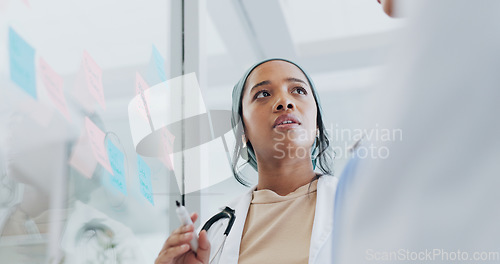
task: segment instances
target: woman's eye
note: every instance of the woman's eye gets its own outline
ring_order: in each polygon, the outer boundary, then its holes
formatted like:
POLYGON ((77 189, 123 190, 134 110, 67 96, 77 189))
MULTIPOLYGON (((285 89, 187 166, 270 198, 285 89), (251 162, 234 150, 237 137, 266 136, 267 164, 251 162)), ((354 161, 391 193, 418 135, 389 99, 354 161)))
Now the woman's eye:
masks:
POLYGON ((303 95, 307 94, 307 92, 304 88, 300 87, 298 87, 294 89, 293 92, 300 94, 305 94, 303 95))
POLYGON ((270 93, 264 90, 263 91, 259 91, 256 95, 255 98, 260 98, 270 96, 270 93))

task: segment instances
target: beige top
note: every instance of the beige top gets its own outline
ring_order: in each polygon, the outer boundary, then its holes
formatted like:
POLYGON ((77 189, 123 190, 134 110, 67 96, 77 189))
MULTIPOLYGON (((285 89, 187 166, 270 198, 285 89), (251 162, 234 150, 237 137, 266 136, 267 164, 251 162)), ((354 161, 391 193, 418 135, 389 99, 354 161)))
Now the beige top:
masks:
POLYGON ((311 234, 312 230, 316 203, 317 190, 317 179, 310 186, 309 183, 300 187, 293 192, 285 196, 281 196, 270 190, 260 190, 254 191, 244 228, 240 247, 239 264, 246 263, 308 263, 311 234))

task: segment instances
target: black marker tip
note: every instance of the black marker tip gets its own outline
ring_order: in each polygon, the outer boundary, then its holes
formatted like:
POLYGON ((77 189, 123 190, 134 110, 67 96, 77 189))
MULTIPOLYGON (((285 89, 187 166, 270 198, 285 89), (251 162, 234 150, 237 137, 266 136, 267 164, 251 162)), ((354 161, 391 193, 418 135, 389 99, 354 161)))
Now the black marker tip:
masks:
POLYGON ((180 205, 179 201, 176 200, 176 203, 177 207, 180 207, 180 205))

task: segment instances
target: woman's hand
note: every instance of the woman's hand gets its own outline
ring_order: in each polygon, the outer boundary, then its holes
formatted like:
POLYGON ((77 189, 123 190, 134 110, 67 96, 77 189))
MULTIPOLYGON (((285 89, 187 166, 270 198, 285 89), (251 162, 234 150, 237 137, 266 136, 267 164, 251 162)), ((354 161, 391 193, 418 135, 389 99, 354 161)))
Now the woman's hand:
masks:
MULTIPOLYGON (((199 235, 197 254, 190 250, 190 245, 189 243, 194 236, 194 225, 184 225, 173 231, 166 241, 155 262, 155 264, 175 264, 179 263, 186 264, 208 264, 210 255, 210 244, 205 230, 201 231, 199 235)), ((199 216, 194 212, 191 216, 193 224, 199 216)))

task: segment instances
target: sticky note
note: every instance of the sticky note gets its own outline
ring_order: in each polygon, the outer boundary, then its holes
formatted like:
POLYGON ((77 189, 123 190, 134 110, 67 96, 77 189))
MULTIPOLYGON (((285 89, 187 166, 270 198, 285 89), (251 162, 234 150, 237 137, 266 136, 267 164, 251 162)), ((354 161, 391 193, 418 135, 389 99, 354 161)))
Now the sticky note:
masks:
POLYGON ((137 71, 136 73, 136 93, 137 95, 141 95, 141 100, 137 100, 137 107, 140 114, 145 120, 148 120, 149 113, 148 111, 149 93, 147 93, 143 92, 149 88, 149 86, 148 85, 142 77, 137 71))
POLYGON ((85 112, 95 112, 96 110, 95 108, 96 102, 94 98, 90 93, 89 88, 88 90, 85 74, 83 67, 83 61, 81 66, 77 73, 73 90, 71 91, 72 97, 77 103, 84 108, 85 112))
POLYGON ((34 60, 35 54, 35 50, 19 35, 9 26, 9 53, 10 75, 11 80, 31 96, 36 99, 37 97, 36 85, 35 66, 34 60))
POLYGON ((92 58, 87 51, 84 51, 83 58, 83 66, 88 89, 90 93, 96 100, 100 104, 103 109, 106 109, 104 95, 102 77, 102 69, 98 65, 92 58))
POLYGON ((166 76, 165 61, 156 47, 153 44, 152 59, 152 60, 156 68, 158 74, 162 82, 167 80, 166 76))
POLYGON ((162 128, 160 148, 160 153, 162 153, 160 157, 160 159, 170 170, 174 170, 173 146, 175 137, 168 129, 164 128, 162 128))
POLYGON ((125 178, 124 154, 110 141, 108 139, 106 142, 107 151, 113 174, 108 174, 110 181, 111 185, 121 192, 125 195, 127 194, 125 178))
POLYGON ((85 125, 92 150, 95 158, 108 172, 113 173, 104 143, 105 139, 105 133, 98 127, 87 117, 85 117, 85 125))
POLYGON ((67 120, 71 120, 71 118, 67 106, 65 97, 63 91, 63 80, 46 62, 43 58, 39 58, 39 70, 43 84, 48 93, 49 96, 52 101, 57 109, 64 115, 67 120))
POLYGON ((151 170, 150 168, 143 159, 139 156, 138 157, 137 161, 138 163, 138 173, 140 184, 140 191, 143 196, 153 205, 154 205, 153 196, 152 186, 151 175, 151 170))
POLYGON ((93 155, 89 140, 88 139, 87 133, 84 128, 77 142, 74 146, 68 163, 85 177, 91 179, 97 165, 97 161, 93 155))

